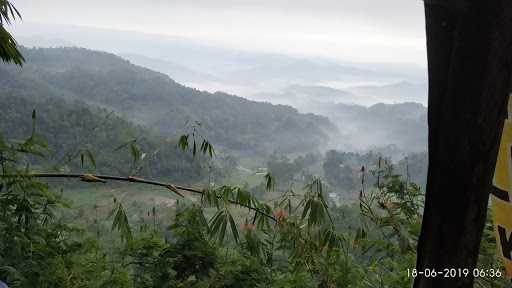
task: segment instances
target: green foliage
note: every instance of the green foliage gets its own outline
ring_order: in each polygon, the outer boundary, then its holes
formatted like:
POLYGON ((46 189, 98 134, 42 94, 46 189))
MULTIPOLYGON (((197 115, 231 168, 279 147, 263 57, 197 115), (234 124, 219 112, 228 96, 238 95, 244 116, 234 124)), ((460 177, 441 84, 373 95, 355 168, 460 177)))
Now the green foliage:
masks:
POLYGON ((192 154, 194 158, 198 151, 205 155, 209 155, 210 159, 215 153, 215 152, 212 144, 198 131, 202 124, 196 121, 195 124, 191 126, 192 132, 189 134, 185 134, 180 136, 178 142, 178 147, 182 149, 183 151, 187 150, 192 146, 192 154), (196 141, 200 141, 198 140, 202 140, 198 150, 198 145, 196 141), (192 144, 189 143, 190 137, 192 144))
MULTIPOLYGON (((328 139, 322 129, 333 129, 327 119, 311 115, 303 115, 290 108, 252 102, 221 93, 211 94, 183 87, 163 75, 134 66, 112 55, 77 49, 38 49, 24 51, 30 60, 21 72, 7 65, 0 66, 0 82, 3 88, 0 94, 0 129, 7 137, 0 137, 0 276, 11 287, 117 287, 121 288, 184 287, 409 287, 411 281, 404 272, 414 265, 416 244, 419 232, 423 199, 419 187, 411 182, 409 172, 417 169, 406 160, 406 180, 394 172, 393 167, 374 154, 328 152, 322 168, 328 184, 350 191, 356 190, 359 173, 352 168, 363 166, 358 215, 352 207, 333 207, 326 199, 326 189, 321 180, 304 170, 317 160, 300 156, 292 160, 275 153, 270 159, 264 185, 269 195, 278 192, 278 197, 267 202, 257 198, 245 188, 227 185, 215 186, 210 180, 200 199, 191 199, 176 205, 173 219, 160 219, 155 206, 147 212, 154 224, 148 225, 143 214, 138 226, 130 219, 141 210, 137 205, 127 206, 116 198, 108 218, 115 236, 100 237, 101 223, 96 214, 93 223, 88 223, 87 212, 82 206, 73 218, 69 202, 48 184, 26 176, 33 171, 55 169, 60 171, 95 170, 197 181, 205 176, 205 161, 210 175, 215 151, 209 139, 220 144, 221 148, 253 153, 292 152, 316 149, 319 141, 328 139), (194 123, 183 136, 163 138, 153 131, 122 119, 121 113, 162 133, 177 133, 181 122, 194 123), (294 192, 292 185, 296 180, 306 184, 302 192, 294 192), (365 181, 374 181, 376 185, 368 189, 365 181), (32 124, 24 119, 32 112, 32 124), (369 175, 363 167, 375 167, 369 175), (179 149, 191 151, 191 155, 180 153, 179 149), (283 186, 277 188, 275 176, 283 186), (165 230, 158 222, 168 223, 165 230)), ((4 27, 21 16, 9 1, 0 0, 0 59, 21 65, 24 60, 14 40, 4 27)), ((481 265, 497 266, 491 229, 488 223, 482 243, 481 265)), ((504 280, 477 281, 483 287, 505 287, 504 280)), ((233 167, 237 161, 227 161, 233 167)), ((94 212, 101 208, 95 203, 94 212)))
POLYGON ((219 261, 217 271, 212 276, 209 287, 221 288, 222 287, 230 288, 245 287, 253 287, 257 288, 262 287, 268 287, 270 280, 268 269, 254 257, 248 257, 241 255, 234 255, 219 261))
MULTIPOLYGON (((215 267, 217 255, 216 249, 207 238, 207 226, 201 210, 195 206, 189 209, 179 210, 176 215, 175 223, 170 228, 174 236, 171 242, 160 254, 157 261, 157 266, 168 269, 172 269, 173 273, 169 273, 169 271, 161 271, 157 278, 162 285, 165 285, 165 279, 169 279, 173 278, 177 281, 183 281, 196 282, 209 276, 210 272, 215 267)), ((155 287, 166 287, 157 285, 155 287)))
MULTIPOLYGON (((168 228, 162 231, 156 224, 151 226, 143 224, 137 230, 134 223, 129 224, 130 212, 117 198, 111 211, 112 230, 118 230, 122 245, 105 242, 91 236, 94 232, 64 221, 59 211, 68 208, 67 202, 58 194, 51 192, 49 186, 22 175, 30 171, 30 154, 45 155, 46 144, 39 137, 36 129, 31 129, 32 133, 26 141, 10 142, 0 141, 2 172, 15 176, 1 178, 0 195, 0 277, 13 287, 251 287, 409 287, 411 280, 405 272, 414 266, 416 245, 420 227, 423 196, 418 186, 403 179, 386 160, 379 159, 371 172, 363 171, 359 204, 360 215, 352 206, 330 207, 325 197, 325 188, 320 178, 314 176, 301 193, 290 190, 273 199, 273 206, 257 199, 244 188, 233 186, 213 186, 203 191, 201 201, 178 205, 168 228), (375 179, 375 185, 365 185, 368 178, 375 179), (247 208, 249 213, 245 218, 240 217, 247 208)), ((484 267, 498 265, 490 223, 483 238, 480 264, 484 267)), ((483 287, 506 287, 502 278, 483 281, 477 282, 483 287)), ((154 208, 147 215, 154 218, 158 217, 154 208)), ((120 149, 130 149, 130 143, 120 149)))
POLYGON ((359 167, 365 164, 361 163, 354 163, 353 159, 350 159, 356 154, 346 153, 340 153, 336 151, 332 150, 326 153, 325 159, 323 165, 324 174, 327 182, 331 185, 335 187, 343 187, 345 190, 352 191, 357 187, 357 177, 353 170, 353 166, 358 165, 359 167))
POLYGON ((124 209, 122 203, 118 202, 116 198, 114 198, 114 207, 110 213, 109 218, 114 216, 112 226, 112 231, 117 229, 120 233, 122 240, 130 242, 133 238, 131 228, 129 223, 128 218, 124 209))
POLYGON ((323 194, 323 189, 321 181, 319 178, 315 178, 312 182, 306 185, 306 192, 304 200, 304 207, 301 218, 304 219, 307 217, 309 226, 323 224, 327 216, 331 219, 328 209, 328 207, 323 194))
POLYGON ((303 171, 306 166, 304 159, 300 156, 292 161, 285 156, 281 155, 272 155, 267 162, 267 167, 274 180, 278 178, 281 185, 278 187, 282 188, 286 187, 296 180, 301 172, 303 171))
POLYGON ((5 0, 1 0, 3 1, 0 1, 0 25, 9 24, 17 18, 15 17, 21 18, 21 14, 19 12, 15 7, 10 1, 5 0))
POLYGON ((211 218, 209 225, 211 228, 211 234, 218 237, 220 244, 222 244, 225 238, 226 228, 229 222, 230 229, 231 227, 232 235, 237 243, 239 239, 238 233, 238 229, 231 214, 227 208, 222 210, 218 210, 216 214, 211 218))
MULTIPOLYGON (((199 199, 192 197, 167 208, 170 213, 160 216, 154 206, 148 212, 135 203, 127 205, 116 198, 106 226, 96 214, 92 223, 89 215, 111 206, 96 202, 93 211, 83 207, 71 207, 61 193, 54 193, 51 185, 26 177, 28 173, 46 168, 49 160, 68 159, 66 169, 94 169, 112 171, 116 164, 121 164, 120 171, 126 174, 139 173, 180 176, 169 172, 188 167, 188 180, 205 175, 192 172, 201 169, 201 160, 210 161, 214 153, 210 143, 195 130, 172 141, 156 141, 153 134, 138 126, 127 122, 113 113, 91 107, 78 102, 72 104, 44 98, 5 97, 0 125, 8 134, 8 141, 0 136, 0 162, 3 176, 0 180, 0 277, 13 287, 233 287, 409 287, 412 279, 407 277, 406 269, 414 267, 416 246, 421 224, 423 197, 420 187, 410 181, 409 173, 404 179, 388 161, 375 154, 329 152, 323 167, 328 182, 333 186, 346 182, 330 170, 345 165, 364 169, 350 169, 350 179, 361 177, 361 181, 347 182, 349 188, 361 182, 359 200, 341 207, 327 201, 327 188, 319 177, 298 177, 311 157, 277 158, 269 160, 270 172, 265 175, 263 184, 268 190, 262 198, 256 198, 245 186, 215 185, 211 181, 199 199), (295 191, 293 186, 277 187, 274 172, 284 177, 285 181, 306 183, 301 191, 295 191), (29 108, 38 106, 38 112, 32 111, 32 123, 20 125, 22 117, 31 113, 18 114, 19 107, 29 108), (47 144, 42 135, 52 135, 47 144), (164 162, 173 162, 177 162, 173 168, 164 162), (67 115, 66 121, 62 121, 59 115, 67 115), (179 153, 190 148, 193 153, 179 153), (71 149, 68 154, 60 149, 71 149)), ((491 225, 488 224, 482 243, 480 266, 486 268, 499 267, 491 225)), ((506 287, 503 279, 477 280, 482 287, 506 287)))
MULTIPOLYGON (((90 105, 103 107, 117 112, 125 118, 152 128, 163 135, 182 135, 181 131, 186 123, 200 122, 206 138, 215 145, 217 151, 226 150, 248 153, 269 154, 273 152, 304 152, 318 149, 318 143, 328 141, 328 135, 324 131, 336 129, 328 119, 311 114, 305 115, 290 107, 255 102, 223 93, 209 93, 182 86, 165 75, 133 65, 117 56, 110 54, 75 48, 55 48, 51 49, 22 49, 27 59, 22 71, 6 65, 0 65, 0 84, 3 88, 0 94, 10 93, 11 97, 27 96, 38 98, 43 94, 47 96, 70 99, 78 99, 90 105)), ((196 150, 202 146, 210 154, 214 154, 209 145, 198 139, 196 150)))
POLYGON ((22 65, 25 60, 18 48, 16 41, 10 33, 6 30, 5 26, 10 24, 17 18, 21 19, 21 15, 19 12, 11 2, 7 0, 0 0, 0 59, 5 62, 13 62, 17 65, 22 65))
POLYGON ((17 143, 0 142, 0 162, 3 174, 8 174, 13 176, 0 179, 0 279, 4 279, 12 287, 77 287, 73 285, 92 287, 108 279, 100 268, 106 265, 105 259, 100 257, 93 257, 94 253, 98 249, 94 241, 89 240, 84 231, 66 223, 62 223, 57 219, 55 214, 57 210, 67 207, 66 202, 57 194, 50 191, 47 184, 35 181, 23 175, 29 171, 25 162, 27 156, 40 154, 39 149, 45 146, 39 141, 34 141, 36 134, 33 128, 33 134, 25 141, 17 143), (79 273, 88 271, 89 275, 79 273), (78 242, 78 238, 85 239, 78 242))
POLYGON ((275 186, 275 180, 273 176, 269 173, 266 173, 264 177, 265 177, 265 186, 267 191, 271 191, 274 190, 275 186))
POLYGON ((42 95, 38 98, 32 97, 14 97, 9 93, 0 93, 0 130, 7 140, 20 141, 33 133, 33 124, 26 119, 32 112, 33 108, 37 106, 37 129, 38 133, 27 140, 27 144, 35 143, 42 144, 47 140, 47 144, 33 146, 29 145, 21 146, 20 150, 35 149, 39 150, 31 150, 31 155, 41 156, 45 152, 46 158, 28 156, 35 167, 42 170, 55 170, 63 172, 71 172, 94 171, 100 173, 128 175, 137 175, 143 177, 162 177, 171 178, 176 181, 186 182, 198 179, 204 179, 208 169, 198 161, 192 161, 193 157, 183 153, 176 147, 177 139, 169 138, 164 138, 149 130, 125 120, 111 111, 91 107, 81 102, 47 98, 42 95))

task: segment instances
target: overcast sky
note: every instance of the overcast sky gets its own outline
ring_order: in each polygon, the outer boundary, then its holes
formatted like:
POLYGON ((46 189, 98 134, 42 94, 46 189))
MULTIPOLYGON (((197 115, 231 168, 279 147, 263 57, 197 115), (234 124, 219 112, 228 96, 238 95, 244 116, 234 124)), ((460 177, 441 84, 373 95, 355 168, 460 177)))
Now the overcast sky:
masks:
POLYGON ((13 0, 22 14, 25 22, 32 22, 86 26, 136 31, 192 38, 232 48, 299 55, 328 57, 345 61, 362 62, 410 63, 425 66, 426 60, 424 28, 423 1, 417 0, 220 0, 33 0, 13 0))

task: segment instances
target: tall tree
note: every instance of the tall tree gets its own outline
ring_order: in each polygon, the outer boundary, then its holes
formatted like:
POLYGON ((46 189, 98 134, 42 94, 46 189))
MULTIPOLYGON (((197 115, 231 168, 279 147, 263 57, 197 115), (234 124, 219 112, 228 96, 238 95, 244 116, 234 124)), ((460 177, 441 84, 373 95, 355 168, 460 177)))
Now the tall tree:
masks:
MULTIPOLYGON (((425 269, 464 268, 473 269, 476 265, 480 241, 485 221, 489 195, 500 138, 506 111, 512 67, 512 1, 508 0, 425 0, 429 85, 428 121, 429 127, 429 164, 425 208, 422 228, 417 251, 417 270, 425 269)), ((473 277, 451 278, 440 277, 430 278, 420 276, 415 279, 414 288, 436 287, 441 288, 473 287, 473 277)))

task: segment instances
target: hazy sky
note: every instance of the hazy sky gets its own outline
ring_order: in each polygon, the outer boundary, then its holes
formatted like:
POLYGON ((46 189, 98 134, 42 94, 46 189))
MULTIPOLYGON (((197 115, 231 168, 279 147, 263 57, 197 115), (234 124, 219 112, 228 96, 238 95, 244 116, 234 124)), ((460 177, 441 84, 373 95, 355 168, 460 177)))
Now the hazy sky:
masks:
POLYGON ((329 57, 346 61, 363 62, 374 62, 413 63, 426 66, 424 27, 423 2, 418 0, 257 0, 93 0, 13 0, 27 22, 35 22, 86 26, 137 31, 192 38, 231 48, 300 55, 329 57))

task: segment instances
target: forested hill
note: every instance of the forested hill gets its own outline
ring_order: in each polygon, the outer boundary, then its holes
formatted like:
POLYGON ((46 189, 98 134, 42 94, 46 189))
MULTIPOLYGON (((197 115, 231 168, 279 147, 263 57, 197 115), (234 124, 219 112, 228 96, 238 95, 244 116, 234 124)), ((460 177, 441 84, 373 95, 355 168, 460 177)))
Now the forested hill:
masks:
POLYGON ((33 128, 43 141, 47 143, 48 148, 41 151, 45 157, 32 159, 38 170, 49 171, 56 169, 62 172, 68 171, 72 172, 92 170, 102 173, 111 173, 125 175, 135 174, 147 177, 171 177, 183 183, 197 183, 205 177, 207 170, 197 161, 193 161, 191 154, 179 150, 176 139, 169 139, 159 136, 145 128, 134 124, 105 109, 90 106, 80 101, 49 97, 41 90, 37 90, 37 96, 29 90, 24 90, 22 94, 16 96, 7 91, 0 91, 0 146, 3 137, 8 141, 22 142, 31 135, 33 128), (31 118, 32 110, 36 108, 35 128, 31 118), (138 158, 134 158, 132 153, 138 153, 138 158), (169 161, 160 161, 165 158, 169 161))
POLYGON ((27 94, 37 97, 39 91, 51 96, 73 98, 114 110, 128 119, 159 131, 166 136, 177 135, 188 123, 201 122, 202 132, 215 146, 233 151, 265 153, 278 152, 299 152, 317 149, 328 144, 329 138, 327 131, 332 131, 336 129, 327 118, 310 114, 300 114, 292 107, 250 101, 242 98, 222 93, 207 93, 180 85, 165 75, 134 65, 119 57, 111 54, 78 48, 51 48, 47 49, 22 49, 27 62, 22 69, 12 66, 0 65, 0 83, 3 87, 2 94, 10 91, 13 96, 27 94))

